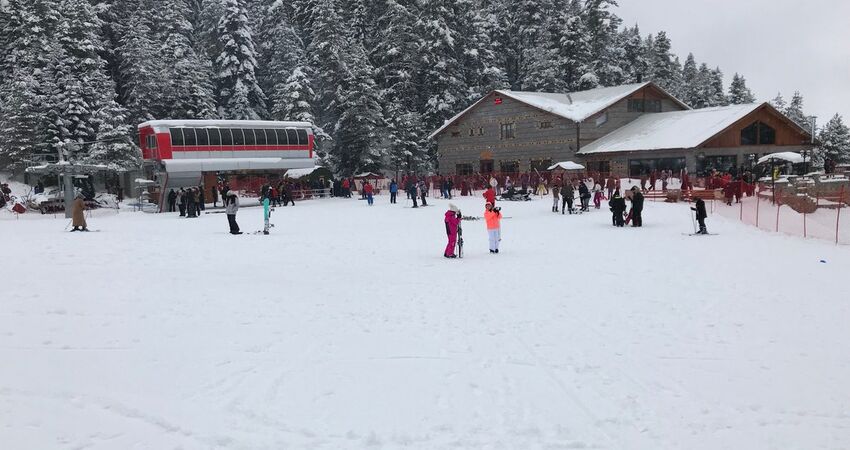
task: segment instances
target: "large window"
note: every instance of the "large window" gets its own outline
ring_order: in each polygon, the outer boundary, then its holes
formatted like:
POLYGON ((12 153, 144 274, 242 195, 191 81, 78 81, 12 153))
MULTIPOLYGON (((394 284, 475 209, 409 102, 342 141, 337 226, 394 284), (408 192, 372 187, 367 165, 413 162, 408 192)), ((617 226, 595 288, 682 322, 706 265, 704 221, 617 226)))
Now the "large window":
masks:
POLYGON ((492 160, 480 160, 480 173, 485 174, 489 174, 493 172, 494 170, 494 161, 492 160))
POLYGON ((288 140, 286 130, 282 129, 276 129, 275 131, 277 138, 277 145, 282 146, 288 145, 288 140))
POLYGON ((719 172, 729 172, 737 167, 737 156, 732 155, 730 156, 707 156, 697 159, 697 174, 700 176, 704 176, 708 174, 713 170, 717 170, 719 172))
POLYGON ((295 129, 286 129, 286 132, 288 140, 288 145, 298 145, 298 140, 297 133, 295 129))
POLYGON ((500 131, 500 139, 504 140, 507 139, 511 139, 515 138, 514 127, 514 123, 505 123, 501 124, 500 131))
POLYGON ((535 160, 530 160, 530 168, 533 173, 535 171, 540 172, 545 171, 553 165, 552 159, 537 159, 535 160))
POLYGON ((245 145, 245 140, 242 129, 230 129, 231 133, 233 137, 233 145, 236 146, 241 146, 245 145))
POLYGON ((171 138, 171 142, 172 146, 183 146, 184 144, 183 134, 183 130, 179 128, 170 128, 169 130, 171 138))
POLYGON ((473 168, 472 164, 456 164, 456 174, 459 175, 472 175, 473 173, 473 168))
POLYGON ((202 146, 209 146, 209 139, 208 130, 205 128, 195 129, 197 140, 197 145, 202 146))
POLYGON ((775 130, 771 127, 761 122, 758 121, 741 130, 741 145, 771 145, 775 144, 775 130))
POLYGON ((259 145, 267 145, 267 140, 266 135, 264 130, 260 129, 255 129, 254 131, 256 138, 256 144, 259 145))
POLYGON ((221 145, 224 146, 231 146, 233 145, 233 141, 232 134, 230 129, 220 129, 221 139, 221 145))
POLYGON ((500 172, 505 173, 519 173, 519 161, 500 161, 500 172))
POLYGON ((183 131, 184 141, 184 145, 189 146, 195 146, 197 143, 195 132, 195 130, 191 128, 184 128, 183 131))
POLYGON ((157 147, 156 135, 149 135, 147 136, 146 137, 146 144, 148 149, 156 149, 157 147))
MULTIPOLYGON (((638 177, 642 175, 646 175, 655 170, 672 170, 673 172, 677 172, 685 167, 686 162, 684 158, 656 158, 654 159, 637 159, 629 160, 629 175, 632 177, 638 177)), ((610 168, 606 168, 603 172, 608 172, 610 168)))
POLYGON ((278 145, 275 130, 271 129, 266 129, 265 132, 267 139, 267 145, 278 145))
POLYGON ((252 146, 256 144, 255 136, 254 134, 254 130, 250 129, 244 129, 243 131, 245 138, 245 145, 248 146, 252 146))
POLYGON ((220 129, 215 128, 208 129, 209 141, 210 146, 221 146, 221 138, 220 129))
POLYGON ((661 100, 635 99, 629 99, 628 102, 628 112, 643 112, 652 113, 661 112, 661 100))
POLYGON ((296 130, 297 132, 299 145, 307 145, 309 144, 309 140, 307 131, 302 129, 296 130))

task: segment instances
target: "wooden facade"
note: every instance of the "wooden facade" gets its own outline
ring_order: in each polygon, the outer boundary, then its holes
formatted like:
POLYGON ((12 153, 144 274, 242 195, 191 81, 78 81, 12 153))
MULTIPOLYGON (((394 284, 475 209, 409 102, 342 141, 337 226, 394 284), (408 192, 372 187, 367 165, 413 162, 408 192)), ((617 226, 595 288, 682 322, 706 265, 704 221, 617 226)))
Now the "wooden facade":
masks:
POLYGON ((604 110, 579 123, 537 108, 496 92, 490 93, 472 109, 435 136, 438 147, 439 173, 444 174, 458 174, 458 165, 471 166, 473 172, 503 171, 501 167, 515 167, 522 172, 532 170, 537 162, 542 165, 550 161, 554 162, 578 159, 576 152, 583 146, 634 120, 645 112, 629 112, 628 101, 634 99, 660 100, 662 112, 684 110, 683 106, 652 85, 648 85, 604 110), (502 126, 513 124, 513 137, 503 137, 502 126))
POLYGON ((578 123, 495 91, 487 95, 473 107, 435 135, 438 147, 439 173, 448 175, 452 174, 500 172, 526 172, 559 161, 573 160, 585 164, 590 170, 608 172, 622 176, 635 175, 635 171, 645 171, 647 167, 660 168, 686 168, 693 173, 714 167, 712 161, 721 161, 727 166, 734 163, 734 168, 749 164, 760 156, 781 151, 805 151, 811 148, 809 135, 768 104, 763 105, 695 148, 640 150, 617 153, 602 152, 585 155, 576 154, 581 148, 651 112, 629 111, 629 99, 660 100, 660 113, 687 110, 680 102, 652 84, 648 84, 601 111, 578 123), (757 122, 762 123, 774 131, 773 143, 761 145, 757 142, 742 142, 742 130, 757 122), (655 167, 659 165, 676 166, 672 167, 655 167))

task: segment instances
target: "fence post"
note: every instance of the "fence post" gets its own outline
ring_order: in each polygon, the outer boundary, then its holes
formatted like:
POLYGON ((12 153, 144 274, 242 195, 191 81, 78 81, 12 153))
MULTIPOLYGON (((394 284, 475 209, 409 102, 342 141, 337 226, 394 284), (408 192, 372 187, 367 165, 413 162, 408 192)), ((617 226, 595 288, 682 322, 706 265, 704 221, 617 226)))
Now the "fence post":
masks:
MULTIPOLYGON (((744 202, 742 201, 740 201, 740 212, 739 219, 742 223, 743 221, 743 208, 744 202)), ((740 199, 743 200, 743 199, 744 198, 740 199)))
POLYGON ((844 192, 845 188, 846 187, 842 186, 841 193, 839 197, 839 203, 837 211, 836 224, 836 244, 839 244, 839 233, 840 215, 841 209, 843 205, 844 199, 844 192))
POLYGON ((781 204, 782 203, 778 202, 776 204, 777 215, 776 213, 776 230, 774 231, 778 232, 779 225, 779 221, 781 204))
POLYGON ((759 225, 759 221, 760 201, 760 188, 756 193, 757 200, 756 207, 756 226, 758 229, 759 225))

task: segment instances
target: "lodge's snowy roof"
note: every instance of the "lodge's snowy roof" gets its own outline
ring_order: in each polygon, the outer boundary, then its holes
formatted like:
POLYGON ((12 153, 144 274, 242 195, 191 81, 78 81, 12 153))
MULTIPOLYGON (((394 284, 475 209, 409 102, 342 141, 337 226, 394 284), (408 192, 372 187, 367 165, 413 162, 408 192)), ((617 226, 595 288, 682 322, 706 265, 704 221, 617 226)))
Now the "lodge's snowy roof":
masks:
POLYGON ((583 147, 578 153, 583 155, 588 154, 614 152, 627 152, 647 150, 677 149, 694 148, 702 144, 738 121, 764 105, 763 104, 738 105, 662 113, 645 114, 632 122, 583 147))
MULTIPOLYGON (((652 86, 664 92, 651 82, 640 83, 594 89, 590 90, 570 93, 549 93, 503 90, 493 91, 498 95, 510 98, 575 122, 582 122, 647 86, 652 86)), ((428 138, 433 138, 448 127, 465 114, 473 109, 489 96, 489 94, 445 122, 443 126, 432 133, 428 138)), ((671 96, 669 97, 685 109, 689 107, 683 103, 671 96)))
POLYGON ((241 120, 151 120, 138 125, 139 129, 147 127, 160 128, 168 128, 191 127, 196 128, 211 127, 234 128, 282 128, 286 127, 297 128, 312 128, 312 124, 308 122, 282 121, 241 120))

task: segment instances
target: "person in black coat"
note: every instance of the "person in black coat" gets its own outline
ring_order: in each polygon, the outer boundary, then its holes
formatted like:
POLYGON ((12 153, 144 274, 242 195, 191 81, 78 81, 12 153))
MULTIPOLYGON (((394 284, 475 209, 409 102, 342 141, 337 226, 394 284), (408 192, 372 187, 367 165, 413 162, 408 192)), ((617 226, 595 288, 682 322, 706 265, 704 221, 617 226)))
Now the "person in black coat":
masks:
POLYGON ((168 212, 174 212, 175 210, 175 206, 177 198, 177 193, 172 189, 171 189, 168 194, 167 198, 168 204, 168 212))
POLYGON ((697 198, 695 206, 690 209, 696 212, 696 217, 699 224, 699 230, 697 234, 708 234, 705 222, 707 215, 705 206, 705 202, 701 198, 697 198))
POLYGON ((644 197, 640 190, 636 186, 631 188, 634 193, 632 197, 632 227, 642 227, 642 212, 644 204, 644 197))
POLYGON ((624 199, 620 196, 619 190, 615 190, 613 195, 609 202, 609 206, 612 213, 612 221, 614 226, 620 227, 624 227, 624 215, 626 208, 626 203, 624 199))
POLYGON ((591 195, 587 186, 584 181, 579 181, 579 194, 581 205, 581 210, 585 212, 589 211, 589 202, 591 195))

